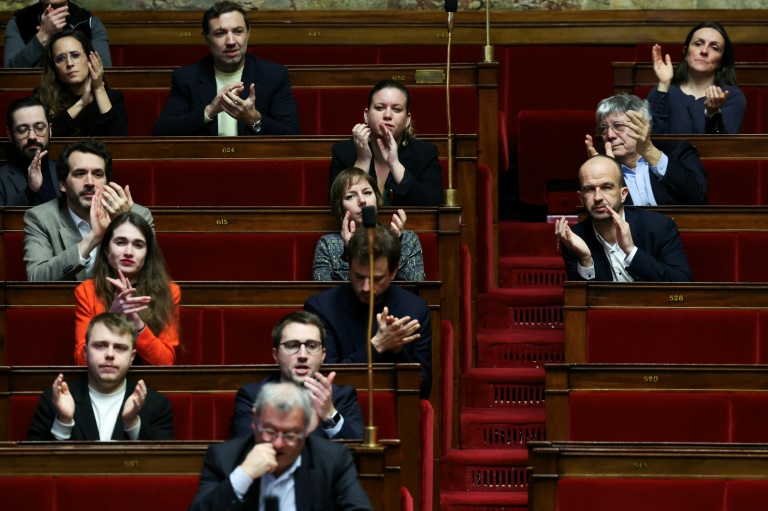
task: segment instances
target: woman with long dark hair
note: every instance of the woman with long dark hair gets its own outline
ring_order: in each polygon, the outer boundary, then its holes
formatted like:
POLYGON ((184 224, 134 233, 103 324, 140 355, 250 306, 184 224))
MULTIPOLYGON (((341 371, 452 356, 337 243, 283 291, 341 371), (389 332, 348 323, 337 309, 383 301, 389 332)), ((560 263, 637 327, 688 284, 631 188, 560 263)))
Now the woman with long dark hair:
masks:
POLYGON ((93 49, 91 42, 83 32, 68 30, 54 35, 48 43, 45 55, 43 59, 42 81, 40 86, 36 88, 35 94, 48 111, 51 122, 55 127, 56 136, 77 137, 128 136, 126 111, 122 92, 107 88, 104 78, 104 67, 100 57, 93 49))
POLYGON ((659 81, 648 97, 653 118, 652 134, 696 134, 739 133, 746 104, 745 96, 738 87, 735 72, 735 60, 733 47, 724 28, 717 22, 704 22, 692 28, 686 37, 681 60, 674 71, 669 54, 663 56, 660 45, 654 45, 652 52, 655 73, 659 81))
MULTIPOLYGON (((134 324, 138 334, 136 346, 137 356, 134 362, 155 365, 172 365, 175 359, 175 350, 179 343, 178 326, 178 307, 181 295, 178 285, 170 281, 164 260, 151 227, 141 216, 135 213, 124 213, 115 217, 108 226, 102 239, 94 267, 94 276, 80 284, 75 290, 76 308, 76 336, 75 359, 78 365, 86 364, 84 351, 87 327, 92 317, 107 311, 125 314, 134 324)), ((96 203, 91 207, 100 207, 96 203)))

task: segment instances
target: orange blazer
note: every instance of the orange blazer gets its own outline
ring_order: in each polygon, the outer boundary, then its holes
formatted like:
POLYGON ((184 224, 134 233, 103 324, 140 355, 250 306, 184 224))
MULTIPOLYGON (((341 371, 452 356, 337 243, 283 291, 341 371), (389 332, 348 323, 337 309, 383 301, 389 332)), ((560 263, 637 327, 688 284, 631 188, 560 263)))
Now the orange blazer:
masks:
MULTIPOLYGON (((91 319, 99 314, 106 312, 105 305, 96 294, 94 280, 90 279, 83 281, 75 290, 76 306, 76 323, 75 327, 76 343, 74 354, 76 365, 86 365, 85 354, 86 332, 91 319)), ((139 334, 136 345, 137 354, 149 365, 173 365, 175 357, 175 348, 179 345, 178 325, 174 320, 157 336, 148 326, 139 334)), ((178 318, 181 295, 180 289, 174 282, 169 283, 176 310, 176 317, 178 318)))

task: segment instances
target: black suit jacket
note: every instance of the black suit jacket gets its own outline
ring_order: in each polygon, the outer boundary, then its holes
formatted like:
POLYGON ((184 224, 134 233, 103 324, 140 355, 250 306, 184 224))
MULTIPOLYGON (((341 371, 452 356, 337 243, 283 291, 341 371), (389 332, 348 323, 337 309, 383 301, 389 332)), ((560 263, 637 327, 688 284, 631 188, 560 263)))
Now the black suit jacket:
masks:
MULTIPOLYGON (((364 421, 360 407, 357 400, 357 393, 355 388, 348 385, 337 386, 332 384, 332 398, 334 406, 344 419, 341 429, 333 438, 338 439, 358 439, 363 438, 364 421)), ((253 405, 262 387, 268 383, 277 383, 281 381, 280 374, 274 374, 260 381, 247 384, 241 387, 236 394, 234 413, 231 421, 230 432, 232 437, 252 434, 253 405)), ((312 433, 321 437, 326 437, 323 428, 320 424, 312 433)))
MULTIPOLYGON (((306 440, 301 453, 301 464, 294 474, 296 511, 372 510, 369 500, 359 483, 352 458, 347 447, 321 438, 310 436, 306 440)), ((260 480, 254 480, 242 503, 238 500, 229 478, 230 473, 244 460, 255 444, 254 435, 249 435, 236 438, 223 443, 211 444, 206 454, 197 492, 189 511, 204 511, 257 510, 260 491, 260 480)))
MULTIPOLYGON (((218 132, 217 119, 210 123, 204 122, 204 109, 217 95, 217 90, 212 56, 208 55, 196 63, 179 68, 173 72, 170 96, 162 112, 153 129, 153 136, 216 136, 218 132)), ((300 127, 295 100, 292 93, 287 69, 282 65, 259 59, 250 53, 246 53, 242 79, 244 90, 240 97, 245 100, 250 92, 250 83, 255 84, 256 107, 262 115, 262 129, 258 135, 300 135, 300 127)), ((238 122, 238 136, 255 135, 251 128, 244 123, 238 122)))
MULTIPOLYGON (((689 141, 655 141, 654 146, 667 155, 668 161, 667 169, 663 179, 659 179, 654 173, 650 172, 651 188, 657 205, 699 205, 707 203, 707 173, 694 146, 689 141)), ((626 200, 625 205, 633 205, 631 194, 626 200)))
MULTIPOLYGON (((144 405, 139 413, 141 421, 139 440, 173 440, 173 414, 170 402, 165 396, 147 387, 147 395, 144 405)), ((86 380, 68 382, 70 391, 75 402, 75 412, 74 416, 75 424, 70 440, 98 441, 100 438, 86 380)), ((52 399, 52 389, 50 388, 44 392, 39 401, 28 435, 28 440, 33 441, 54 440, 51 430, 56 414, 52 399)), ((122 416, 119 412, 111 440, 129 440, 125 432, 125 427, 122 416)), ((123 400, 123 404, 134 391, 136 384, 128 379, 123 400)))
MULTIPOLYGON (((319 316, 325 326, 326 334, 326 352, 325 363, 367 363, 367 329, 368 305, 361 302, 354 293, 351 284, 348 282, 311 297, 305 302, 304 309, 319 316)), ((374 313, 379 314, 385 306, 389 308, 389 314, 399 318, 407 316, 420 322, 419 338, 406 345, 398 354, 387 352, 381 354, 372 349, 374 363, 421 363, 421 398, 428 399, 431 390, 432 374, 431 320, 428 306, 422 298, 391 284, 381 303, 375 306, 374 313)), ((374 318, 372 334, 377 332, 378 326, 374 318)))
MULTIPOLYGON (((442 171, 438 158, 437 148, 433 144, 409 137, 406 144, 405 138, 398 149, 398 158, 406 170, 403 178, 399 184, 392 182, 393 188, 392 206, 439 206, 442 202, 442 171)), ((330 166, 330 185, 340 172, 353 166, 357 158, 355 143, 351 139, 334 144, 332 148, 332 160, 330 166)), ((372 160, 369 170, 370 174, 376 179, 375 165, 372 160)))
MULTIPOLYGON (((692 282, 693 278, 678 230, 673 220, 662 214, 636 207, 625 207, 625 218, 630 227, 634 243, 638 250, 627 270, 635 281, 660 282, 692 282)), ((613 277, 609 260, 594 231, 591 216, 573 227, 572 231, 586 242, 591 252, 595 270, 595 281, 612 281, 613 277)), ((569 280, 585 280, 577 273, 578 258, 563 244, 562 252, 569 280)))
POLYGON ((32 192, 27 183, 27 170, 31 162, 19 156, 0 168, 0 206, 36 206, 61 195, 56 169, 56 162, 45 156, 40 164, 44 180, 50 183, 49 188, 45 187, 45 182, 37 192, 32 192), (53 194, 49 194, 52 188, 53 194))

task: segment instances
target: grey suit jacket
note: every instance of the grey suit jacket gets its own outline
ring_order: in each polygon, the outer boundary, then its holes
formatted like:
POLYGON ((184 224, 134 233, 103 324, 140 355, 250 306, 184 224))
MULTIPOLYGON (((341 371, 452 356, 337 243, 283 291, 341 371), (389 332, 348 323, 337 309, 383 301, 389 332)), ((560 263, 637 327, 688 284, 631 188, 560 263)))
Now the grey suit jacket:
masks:
MULTIPOLYGON (((43 188, 35 196, 36 202, 30 203, 26 193, 27 187, 27 167, 21 167, 20 163, 16 158, 0 168, 0 205, 5 206, 34 206, 43 202, 40 198, 43 188)), ((49 173, 49 177, 54 185, 55 192, 60 195, 56 170, 56 162, 45 157, 42 168, 44 173, 47 167, 49 173)))
MULTIPOLYGON (((66 195, 29 209, 24 216, 24 258, 28 281, 50 281, 65 280, 82 281, 86 278, 84 266, 80 264, 80 257, 77 247, 82 237, 68 211, 66 195)), ((134 203, 133 211, 143 217, 154 228, 151 212, 144 207, 134 203)))

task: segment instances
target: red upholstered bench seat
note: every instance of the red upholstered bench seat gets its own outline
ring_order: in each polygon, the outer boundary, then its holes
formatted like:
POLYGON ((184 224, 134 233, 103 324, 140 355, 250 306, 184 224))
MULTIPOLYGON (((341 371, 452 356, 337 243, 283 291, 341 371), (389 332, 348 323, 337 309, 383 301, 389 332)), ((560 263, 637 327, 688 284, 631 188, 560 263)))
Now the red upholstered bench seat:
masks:
MULTIPOLYGON (((0 477, 0 491, 4 509, 26 509, 38 511, 102 511, 106 509, 113 511, 135 511, 137 504, 149 511, 183 511, 187 510, 197 490, 198 476, 155 475, 151 476, 105 475, 103 476, 34 476, 0 477)), ((123 463, 122 459, 115 462, 123 463)))
POLYGON ((600 392, 570 391, 568 410, 568 441, 665 442, 766 443, 768 438, 768 396, 758 392, 674 392, 610 391, 600 392))
MULTIPOLYGON (((194 232, 179 233, 159 232, 157 237, 172 278, 178 281, 226 281, 230 280, 261 281, 312 281, 312 267, 317 240, 326 233, 317 232, 295 233, 266 233, 230 232, 226 233, 194 232), (240 255, 233 259, 232 254, 240 255)), ((6 281, 26 281, 26 272, 23 260, 23 233, 13 232, 3 235, 3 273, 6 281)), ((434 233, 419 233, 427 280, 439 280, 438 234, 434 233)))
POLYGON ((736 309, 636 309, 590 310, 587 314, 587 363, 738 364, 768 364, 768 311, 736 309), (621 331, 620 342, 615 333, 621 331))
POLYGON ((768 282, 768 268, 764 265, 758 263, 757 255, 763 253, 768 247, 768 233, 764 232, 682 232, 681 236, 694 278, 698 282, 768 282))

